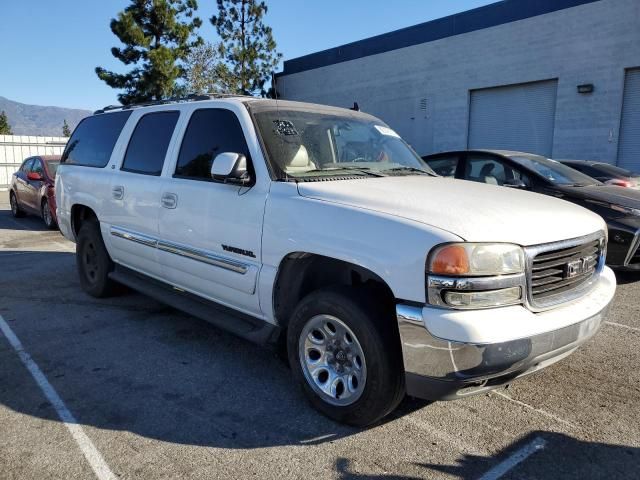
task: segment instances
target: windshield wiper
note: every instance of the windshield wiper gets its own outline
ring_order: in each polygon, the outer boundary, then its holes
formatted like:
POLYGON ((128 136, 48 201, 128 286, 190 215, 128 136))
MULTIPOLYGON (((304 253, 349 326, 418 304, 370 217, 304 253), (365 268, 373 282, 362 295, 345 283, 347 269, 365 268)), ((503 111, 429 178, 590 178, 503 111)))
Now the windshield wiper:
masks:
POLYGON ((387 176, 382 173, 374 171, 367 167, 330 167, 328 168, 321 168, 309 170, 301 173, 306 174, 310 173, 331 172, 340 171, 355 172, 360 173, 366 175, 377 177, 382 177, 387 176))
POLYGON ((383 170, 383 172, 395 172, 404 171, 420 173, 425 174, 431 176, 435 176, 434 174, 428 171, 414 167, 410 167, 406 166, 404 167, 396 167, 388 169, 383 170))

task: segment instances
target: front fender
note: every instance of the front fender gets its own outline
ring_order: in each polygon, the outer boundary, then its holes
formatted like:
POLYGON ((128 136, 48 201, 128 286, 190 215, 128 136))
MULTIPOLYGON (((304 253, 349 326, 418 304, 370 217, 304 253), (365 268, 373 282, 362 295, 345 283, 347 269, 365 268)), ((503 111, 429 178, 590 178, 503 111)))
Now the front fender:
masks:
POLYGON ((263 236, 263 264, 268 271, 276 272, 282 260, 289 254, 295 252, 305 252, 324 256, 358 265, 371 271, 384 280, 394 294, 394 298, 424 303, 426 299, 425 290, 425 263, 429 250, 438 243, 462 240, 449 232, 403 218, 396 217, 372 210, 348 206, 298 196, 294 183, 274 183, 266 206, 263 236))

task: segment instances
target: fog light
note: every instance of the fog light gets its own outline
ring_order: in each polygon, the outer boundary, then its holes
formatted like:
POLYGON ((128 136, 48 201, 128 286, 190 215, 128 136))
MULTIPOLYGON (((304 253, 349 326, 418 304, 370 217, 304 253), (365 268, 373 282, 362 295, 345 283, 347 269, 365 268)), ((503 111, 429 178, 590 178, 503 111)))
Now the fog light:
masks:
POLYGON ((522 297, 521 287, 511 287, 511 288, 489 291, 468 292, 450 291, 444 293, 444 300, 449 305, 460 308, 467 308, 490 307, 510 305, 518 303, 522 297))

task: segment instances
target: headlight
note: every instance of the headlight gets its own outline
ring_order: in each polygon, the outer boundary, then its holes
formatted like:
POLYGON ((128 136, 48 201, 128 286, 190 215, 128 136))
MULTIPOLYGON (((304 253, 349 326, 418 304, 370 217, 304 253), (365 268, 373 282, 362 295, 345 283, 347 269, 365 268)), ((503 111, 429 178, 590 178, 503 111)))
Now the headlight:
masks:
POLYGON ((428 268, 429 273, 436 275, 457 276, 487 276, 523 273, 525 268, 524 252, 521 246, 510 244, 466 243, 445 244, 437 248, 429 255, 428 268))
POLYGON ((640 216, 640 209, 633 208, 615 204, 611 204, 610 207, 612 209, 619 212, 632 215, 640 216))

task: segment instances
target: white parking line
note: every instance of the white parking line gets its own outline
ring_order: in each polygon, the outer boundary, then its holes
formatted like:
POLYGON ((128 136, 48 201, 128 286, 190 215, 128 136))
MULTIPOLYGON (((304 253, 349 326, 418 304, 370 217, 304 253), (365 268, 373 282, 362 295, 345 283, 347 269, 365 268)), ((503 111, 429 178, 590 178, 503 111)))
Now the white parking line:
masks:
POLYGON ((634 331, 636 331, 640 332, 640 328, 633 327, 626 325, 614 322, 609 321, 605 321, 606 324, 634 331))
POLYGON ((520 401, 512 398, 505 394, 499 391, 495 390, 490 393, 499 396, 507 400, 523 407, 534 411, 542 415, 573 428, 578 428, 578 426, 555 415, 520 401))
POLYGON ((38 366, 31 357, 25 350, 18 338, 3 318, 4 317, 0 316, 0 329, 3 333, 48 400, 55 409, 58 415, 73 437, 99 480, 114 480, 117 478, 108 466, 100 453, 83 430, 38 366))
POLYGON ((545 448, 546 443, 544 439, 538 437, 514 453, 502 462, 494 467, 483 475, 479 480, 496 480, 500 478, 509 471, 535 453, 545 448))

